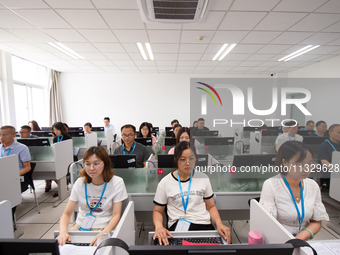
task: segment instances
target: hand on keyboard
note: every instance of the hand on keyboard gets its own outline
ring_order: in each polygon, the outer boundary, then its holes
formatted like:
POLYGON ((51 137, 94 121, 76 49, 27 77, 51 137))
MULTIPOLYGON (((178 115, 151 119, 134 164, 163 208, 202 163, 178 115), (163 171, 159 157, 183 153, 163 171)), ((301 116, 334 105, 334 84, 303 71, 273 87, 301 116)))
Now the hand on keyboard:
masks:
MULTIPOLYGON (((168 244, 171 245, 186 245, 191 244, 189 245, 200 244, 210 245, 219 244, 217 245, 223 244, 223 241, 221 237, 205 237, 201 238, 167 238, 168 244), (184 244, 183 242, 184 240, 184 244)), ((159 245, 159 241, 157 237, 153 242, 152 244, 155 245, 159 245)))
POLYGON ((163 227, 162 227, 158 229, 156 227, 155 233, 153 237, 153 240, 156 240, 157 238, 157 243, 160 245, 164 244, 165 245, 169 245, 168 239, 167 236, 173 237, 172 236, 172 235, 169 230, 168 230, 163 227))
POLYGON ((221 225, 217 225, 217 230, 220 235, 228 242, 229 245, 230 243, 231 238, 230 233, 230 228, 229 228, 223 224, 219 224, 221 225))
POLYGON ((58 237, 58 244, 62 246, 66 244, 66 242, 71 242, 71 238, 69 234, 68 233, 64 234, 62 234, 60 233, 58 237))
POLYGON ((69 244, 79 246, 90 246, 90 243, 78 243, 66 242, 66 244, 69 244))

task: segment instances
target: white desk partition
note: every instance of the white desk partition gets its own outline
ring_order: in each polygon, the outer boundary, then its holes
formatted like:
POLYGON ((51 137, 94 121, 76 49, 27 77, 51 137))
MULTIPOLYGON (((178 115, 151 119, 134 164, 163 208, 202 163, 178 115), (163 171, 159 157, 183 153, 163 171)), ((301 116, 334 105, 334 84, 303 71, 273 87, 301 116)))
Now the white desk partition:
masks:
POLYGON ((0 201, 4 200, 8 200, 11 202, 12 208, 20 204, 22 200, 21 193, 20 179, 19 168, 18 155, 11 155, 9 156, 0 158, 0 175, 1 173, 0 180, 0 201))
POLYGON ((7 200, 5 200, 0 202, 0 238, 9 238, 13 239, 14 238, 13 225, 12 217, 11 202, 7 200))
POLYGON ((97 146, 97 133, 95 132, 94 132, 90 133, 90 134, 86 136, 86 148, 92 147, 93 146, 97 146))
POLYGON ((113 141, 114 136, 113 131, 112 129, 108 129, 105 133, 106 133, 106 137, 105 142, 106 140, 107 151, 110 151, 110 148, 111 144, 113 141))
POLYGON ((54 180, 54 179, 58 180, 58 184, 59 202, 56 203, 55 206, 59 205, 67 196, 67 187, 66 176, 68 167, 73 161, 73 143, 71 139, 64 141, 51 145, 53 152, 53 159, 46 161, 42 160, 36 161, 31 161, 37 164, 36 165, 33 175, 33 180, 47 180, 45 179, 54 180))
POLYGON ((251 132, 250 135, 249 144, 250 142, 250 154, 261 154, 261 133, 257 131, 258 132, 251 132))
POLYGON ((332 164, 333 164, 335 168, 333 169, 334 171, 331 173, 329 196, 330 194, 330 197, 340 202, 340 169, 339 171, 340 163, 340 152, 336 151, 334 151, 332 155, 332 164), (337 166, 338 170, 335 170, 336 168, 337 166))

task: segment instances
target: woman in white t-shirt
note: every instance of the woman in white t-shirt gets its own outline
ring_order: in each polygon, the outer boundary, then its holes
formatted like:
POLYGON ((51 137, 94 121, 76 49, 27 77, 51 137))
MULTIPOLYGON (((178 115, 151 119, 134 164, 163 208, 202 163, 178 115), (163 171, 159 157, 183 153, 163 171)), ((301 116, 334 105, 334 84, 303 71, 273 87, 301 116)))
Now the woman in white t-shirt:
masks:
POLYGON ((72 214, 79 202, 79 210, 76 221, 70 229, 73 231, 79 230, 92 231, 101 231, 92 241, 90 245, 96 245, 97 237, 103 233, 110 233, 116 226, 120 220, 122 205, 122 201, 128 197, 123 179, 115 175, 111 166, 111 161, 106 151, 103 147, 95 147, 88 148, 83 157, 84 167, 80 173, 80 178, 74 183, 68 203, 60 220, 60 234, 58 238, 58 243, 63 246, 67 241, 70 242, 72 241, 68 232, 68 225, 72 214))
POLYGON ((170 231, 203 230, 214 230, 214 226, 211 224, 211 220, 216 226, 218 231, 223 238, 230 242, 230 229, 223 224, 214 202, 212 189, 209 178, 205 174, 193 171, 196 159, 196 154, 190 147, 189 142, 183 141, 176 145, 175 150, 174 158, 177 165, 178 169, 170 173, 163 178, 158 185, 154 199, 153 221, 155 226, 155 234, 153 238, 158 238, 160 244, 168 245, 167 235, 172 236, 170 231), (163 214, 167 206, 168 224, 169 229, 163 228, 163 214))
POLYGON ((311 170, 314 166, 314 162, 312 153, 306 145, 298 141, 288 141, 280 146, 276 159, 276 166, 280 167, 282 173, 265 181, 262 188, 260 203, 291 233, 298 239, 306 240, 314 238, 314 236, 321 228, 322 220, 330 220, 321 199, 321 193, 318 185, 314 180, 307 178, 311 170))

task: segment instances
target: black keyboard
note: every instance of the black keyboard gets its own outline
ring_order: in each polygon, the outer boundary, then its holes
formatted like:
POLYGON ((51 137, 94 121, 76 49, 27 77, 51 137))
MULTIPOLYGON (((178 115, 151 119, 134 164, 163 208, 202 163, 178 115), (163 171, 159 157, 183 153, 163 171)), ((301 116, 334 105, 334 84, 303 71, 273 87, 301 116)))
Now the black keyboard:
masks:
MULTIPOLYGON (((182 241, 184 240, 193 243, 212 243, 223 244, 222 238, 220 237, 206 237, 202 238, 168 238, 169 244, 170 245, 182 245, 182 241)), ((152 240, 152 245, 159 245, 159 242, 157 237, 155 240, 152 240)))
POLYGON ((89 243, 78 243, 70 242, 66 242, 66 244, 69 244, 77 246, 88 246, 91 244, 89 243))

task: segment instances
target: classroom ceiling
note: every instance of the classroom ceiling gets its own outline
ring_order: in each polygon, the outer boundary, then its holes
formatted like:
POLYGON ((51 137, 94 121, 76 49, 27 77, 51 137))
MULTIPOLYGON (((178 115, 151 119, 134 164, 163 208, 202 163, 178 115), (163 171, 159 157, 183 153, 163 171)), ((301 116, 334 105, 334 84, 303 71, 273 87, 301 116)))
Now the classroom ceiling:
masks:
POLYGON ((294 70, 340 55, 340 0, 210 0, 210 7, 205 21, 201 23, 175 24, 143 23, 136 0, 0 0, 0 48, 25 58, 63 72, 98 72, 121 73, 185 73, 224 74, 243 73, 247 74, 284 73, 294 70), (46 42, 61 42, 84 57, 84 60, 75 60, 53 48, 46 42), (280 58, 309 44, 322 46, 288 62, 277 62, 280 58), (237 45, 223 61, 215 61, 210 60, 224 43, 237 43, 237 45), (138 50, 136 42, 150 42, 155 61, 144 61, 138 50), (200 35, 203 40, 197 40, 200 35))

